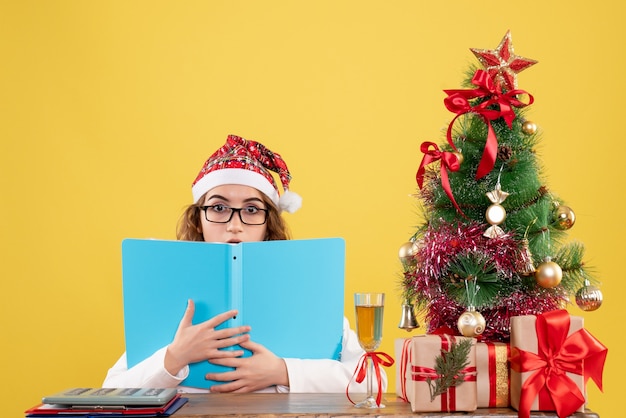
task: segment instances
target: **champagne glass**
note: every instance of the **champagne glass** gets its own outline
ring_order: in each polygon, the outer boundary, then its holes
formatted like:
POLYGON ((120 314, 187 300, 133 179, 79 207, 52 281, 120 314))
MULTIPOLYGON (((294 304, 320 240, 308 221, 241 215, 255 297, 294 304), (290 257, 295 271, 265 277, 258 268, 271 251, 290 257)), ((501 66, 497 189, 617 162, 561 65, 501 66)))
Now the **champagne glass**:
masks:
MULTIPOLYGON (((358 340, 360 345, 367 353, 374 352, 380 345, 382 340, 383 322, 384 298, 384 293, 355 293, 356 327, 358 340)), ((368 355, 365 359, 366 362, 367 396, 364 400, 355 404, 356 407, 365 408, 385 408, 383 404, 377 406, 376 397, 373 391, 372 382, 374 371, 374 366, 371 358, 368 355)))

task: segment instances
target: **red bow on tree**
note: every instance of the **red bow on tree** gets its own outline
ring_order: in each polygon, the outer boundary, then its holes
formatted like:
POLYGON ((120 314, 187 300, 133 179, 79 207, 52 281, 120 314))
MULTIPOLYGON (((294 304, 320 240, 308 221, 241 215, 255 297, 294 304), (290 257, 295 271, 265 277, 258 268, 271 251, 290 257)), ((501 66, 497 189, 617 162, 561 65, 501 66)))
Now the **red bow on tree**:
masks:
POLYGON ((424 155, 416 175, 416 180, 420 190, 423 186, 423 183, 425 171, 425 166, 431 163, 439 160, 441 161, 440 170, 442 187, 452 202, 454 206, 461 215, 465 216, 458 205, 452 193, 451 187, 449 183, 448 170, 455 172, 459 170, 460 164, 458 157, 455 153, 450 152, 440 151, 437 145, 432 142, 423 142, 419 148, 424 155), (430 147, 434 147, 431 151, 430 147))
POLYGON ((452 128, 454 123, 459 116, 471 112, 480 116, 487 123, 488 133, 484 151, 476 175, 476 179, 480 179, 489 173, 494 168, 498 145, 497 138, 490 122, 502 117, 510 129, 515 118, 513 107, 523 107, 533 104, 534 97, 523 90, 515 89, 503 93, 499 84, 495 84, 487 71, 478 69, 475 73, 471 82, 479 88, 466 90, 443 90, 449 96, 443 100, 447 109, 456 114, 455 118, 450 122, 447 132, 448 143, 456 150, 455 146, 452 140, 452 128), (516 98, 520 94, 528 94, 530 102, 524 103, 516 98), (488 99, 472 107, 469 101, 478 98, 488 99), (491 105, 496 105, 497 109, 491 105))

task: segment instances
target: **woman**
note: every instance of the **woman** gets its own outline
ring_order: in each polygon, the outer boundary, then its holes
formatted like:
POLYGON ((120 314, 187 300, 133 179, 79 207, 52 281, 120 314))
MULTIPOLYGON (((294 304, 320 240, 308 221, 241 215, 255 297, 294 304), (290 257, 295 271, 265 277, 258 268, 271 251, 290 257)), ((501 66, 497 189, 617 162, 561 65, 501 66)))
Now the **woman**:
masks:
MULTIPOLYGON (((249 392, 262 391, 285 392, 345 392, 349 384, 351 392, 365 392, 365 382, 358 384, 353 379, 355 369, 364 352, 344 317, 341 360, 280 358, 263 346, 250 340, 247 326, 219 329, 215 328, 235 315, 238 311, 225 312, 197 325, 192 325, 195 305, 191 299, 172 342, 128 370, 125 353, 108 372, 103 387, 176 387, 189 375, 189 364, 205 361, 235 369, 231 371, 208 374, 205 378, 225 383, 211 386, 210 392, 249 392), (236 344, 252 352, 251 356, 242 358, 243 350, 220 350, 236 344)), ((282 210, 294 213, 301 205, 301 197, 289 191, 290 173, 282 158, 259 143, 230 135, 225 144, 207 160, 192 185, 193 203, 186 208, 178 225, 177 236, 178 240, 234 243, 290 239, 288 228, 280 214, 282 210), (277 172, 285 193, 280 197, 277 185, 270 171, 277 172)), ((180 391, 189 392, 207 391, 199 388, 183 387, 180 391)), ((386 374, 381 369, 383 390, 386 389, 386 374)))

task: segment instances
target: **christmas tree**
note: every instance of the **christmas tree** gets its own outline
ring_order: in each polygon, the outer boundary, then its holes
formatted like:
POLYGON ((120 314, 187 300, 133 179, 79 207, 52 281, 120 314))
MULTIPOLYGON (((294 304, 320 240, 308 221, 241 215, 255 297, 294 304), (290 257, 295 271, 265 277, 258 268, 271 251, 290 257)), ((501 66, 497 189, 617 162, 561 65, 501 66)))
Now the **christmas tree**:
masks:
POLYGON ((495 50, 471 49, 481 65, 469 69, 463 89, 445 90, 444 106, 454 114, 441 144, 422 142, 423 157, 416 176, 418 186, 417 197, 423 212, 424 222, 398 252, 403 266, 402 290, 404 299, 424 314, 428 334, 442 328, 467 336, 480 336, 485 341, 509 341, 509 317, 517 315, 538 314, 565 307, 573 297, 583 310, 595 310, 603 299, 588 266, 584 263, 584 244, 566 241, 567 231, 575 224, 575 214, 542 179, 539 159, 534 149, 541 137, 536 124, 524 117, 534 100, 533 95, 517 87, 517 74, 537 62, 515 55, 510 34, 508 31, 495 50))

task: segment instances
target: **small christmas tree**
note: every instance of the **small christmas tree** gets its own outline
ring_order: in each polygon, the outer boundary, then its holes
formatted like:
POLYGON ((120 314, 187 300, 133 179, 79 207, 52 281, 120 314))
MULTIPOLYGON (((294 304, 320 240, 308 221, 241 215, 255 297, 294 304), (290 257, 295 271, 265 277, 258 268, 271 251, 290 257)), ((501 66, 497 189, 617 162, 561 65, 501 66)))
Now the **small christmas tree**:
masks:
POLYGON ((575 223, 575 214, 541 179, 538 159, 534 149, 539 140, 537 125, 523 117, 534 97, 517 86, 517 74, 537 62, 515 55, 509 31, 495 50, 471 49, 484 68, 470 68, 463 90, 446 90, 445 106, 455 114, 446 133, 446 141, 439 145, 432 142, 421 143, 423 158, 417 173, 418 197, 422 207, 425 221, 399 252, 404 271, 402 282, 403 297, 425 314, 428 334, 440 328, 458 329, 465 336, 482 335, 484 341, 509 341, 509 317, 517 315, 537 314, 565 307, 573 295, 583 310, 594 310, 602 303, 602 296, 588 268, 583 262, 584 246, 580 243, 565 242, 567 231, 575 223))

